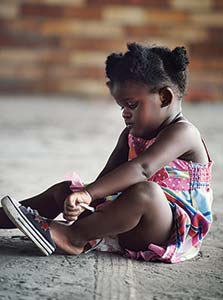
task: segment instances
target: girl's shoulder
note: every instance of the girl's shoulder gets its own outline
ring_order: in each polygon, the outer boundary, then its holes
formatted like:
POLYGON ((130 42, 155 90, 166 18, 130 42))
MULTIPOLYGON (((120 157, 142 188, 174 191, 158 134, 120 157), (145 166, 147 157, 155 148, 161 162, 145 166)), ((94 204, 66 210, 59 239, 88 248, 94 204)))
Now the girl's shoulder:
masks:
POLYGON ((182 118, 168 125, 160 131, 156 138, 157 139, 159 139, 161 137, 163 138, 165 136, 182 136, 186 138, 195 138, 200 137, 200 133, 197 127, 185 118, 182 118))
POLYGON ((119 151, 124 150, 124 148, 127 152, 128 151, 128 147, 129 147, 128 143, 129 135, 129 128, 127 127, 126 126, 119 136, 118 141, 116 146, 116 150, 119 151))
MULTIPOLYGON (((200 132, 196 126, 185 118, 183 118, 167 127, 161 132, 159 134, 156 138, 166 138, 171 140, 171 138, 176 137, 172 140, 179 141, 179 143, 184 143, 187 147, 187 151, 183 153, 177 158, 187 161, 201 163, 208 163, 210 160, 206 145, 205 144, 201 136, 200 132)), ((176 143, 176 147, 178 146, 176 143)))

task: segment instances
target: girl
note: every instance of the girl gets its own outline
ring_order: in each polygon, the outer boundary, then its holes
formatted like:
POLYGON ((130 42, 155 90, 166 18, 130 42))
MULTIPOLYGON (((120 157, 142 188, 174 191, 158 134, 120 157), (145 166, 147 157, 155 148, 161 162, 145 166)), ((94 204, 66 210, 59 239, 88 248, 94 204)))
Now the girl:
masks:
POLYGON ((68 254, 77 255, 92 247, 99 238, 106 241, 100 248, 113 251, 118 249, 128 257, 150 261, 157 260, 174 263, 195 257, 198 253, 203 239, 209 230, 212 220, 211 210, 212 198, 212 191, 210 187, 211 169, 212 163, 205 144, 200 135, 198 129, 185 118, 182 113, 181 103, 186 90, 189 59, 184 47, 178 47, 172 50, 162 47, 148 47, 131 42, 126 53, 108 55, 106 64, 107 85, 113 97, 121 109, 126 126, 120 136, 118 142, 102 172, 94 182, 83 187, 78 179, 74 182, 66 181, 53 186, 41 194, 19 203, 7 196, 2 199, 2 205, 4 209, 0 211, 0 228, 10 228, 14 226, 11 221, 27 235, 39 248, 44 254, 49 255, 58 247, 68 254), (106 246, 109 236, 117 237, 118 248, 106 246), (69 223, 64 223, 52 220, 61 212, 69 223), (113 201, 108 201, 109 195, 113 195, 113 201))

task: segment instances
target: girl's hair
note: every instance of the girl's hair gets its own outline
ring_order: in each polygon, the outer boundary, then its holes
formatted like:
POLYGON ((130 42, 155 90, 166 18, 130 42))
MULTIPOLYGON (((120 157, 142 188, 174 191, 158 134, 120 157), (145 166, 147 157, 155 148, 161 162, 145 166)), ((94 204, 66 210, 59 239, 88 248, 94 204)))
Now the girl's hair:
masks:
POLYGON ((124 53, 113 53, 107 57, 106 64, 106 74, 109 80, 108 85, 111 89, 114 82, 123 82, 133 81, 145 84, 149 86, 151 92, 157 92, 161 87, 170 86, 177 89, 178 98, 181 98, 185 95, 187 84, 188 67, 189 61, 185 47, 176 47, 172 52, 169 48, 154 46, 149 47, 141 45, 137 43, 130 43, 126 45, 129 50, 124 53))

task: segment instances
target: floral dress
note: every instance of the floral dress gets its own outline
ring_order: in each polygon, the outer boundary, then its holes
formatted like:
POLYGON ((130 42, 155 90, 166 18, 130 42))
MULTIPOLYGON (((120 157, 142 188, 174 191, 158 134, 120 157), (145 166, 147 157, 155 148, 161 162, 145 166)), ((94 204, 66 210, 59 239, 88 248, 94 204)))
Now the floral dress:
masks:
MULTIPOLYGON (((195 257, 198 253, 203 239, 209 231, 212 221, 212 216, 211 209, 213 197, 210 185, 212 162, 204 142, 203 143, 205 148, 210 162, 204 164, 189 162, 183 160, 177 159, 171 162, 148 179, 159 184, 163 191, 172 209, 174 216, 174 225, 171 237, 165 246, 161 247, 157 245, 153 244, 148 245, 148 250, 136 252, 127 250, 127 256, 138 259, 141 258, 145 260, 158 260, 166 262, 176 263, 182 261, 195 257)), ((155 141, 155 139, 149 140, 145 140, 137 138, 130 134, 129 137, 129 159, 131 160, 150 147, 155 141)))
MULTIPOLYGON (((170 238, 164 247, 153 244, 149 244, 147 250, 135 252, 127 249, 123 249, 119 246, 117 236, 103 238, 103 240, 91 241, 91 246, 98 245, 94 248, 99 251, 116 252, 121 252, 124 256, 135 259, 142 259, 146 261, 160 261, 172 263, 177 263, 195 257, 199 252, 203 238, 205 237, 209 230, 212 222, 212 215, 211 211, 212 201, 212 190, 210 186, 211 172, 212 163, 206 147, 203 141, 209 160, 209 163, 195 163, 177 159, 171 162, 157 172, 147 180, 156 182, 162 189, 173 212, 174 220, 174 224, 170 238)), ((129 148, 129 161, 135 158, 151 146, 155 142, 155 138, 151 140, 145 140, 129 134, 128 138, 129 148)), ((113 200, 119 195, 108 196, 106 202, 113 200)))

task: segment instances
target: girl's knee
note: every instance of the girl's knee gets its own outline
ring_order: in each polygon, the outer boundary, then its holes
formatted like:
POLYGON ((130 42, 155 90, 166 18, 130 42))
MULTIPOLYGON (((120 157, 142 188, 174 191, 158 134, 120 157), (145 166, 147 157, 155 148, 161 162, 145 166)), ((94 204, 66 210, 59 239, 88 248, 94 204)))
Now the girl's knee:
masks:
POLYGON ((53 194, 57 195, 61 194, 65 194, 70 193, 72 192, 70 188, 71 182, 72 181, 62 181, 64 182, 60 182, 51 187, 53 194))
POLYGON ((67 196, 71 194, 72 192, 70 188, 71 182, 72 181, 65 181, 58 183, 51 187, 48 191, 50 194, 51 192, 52 197, 59 207, 63 208, 64 202, 67 196))
POLYGON ((157 195, 161 193, 161 189, 157 183, 150 181, 144 181, 133 185, 127 190, 134 198, 139 200, 140 201, 151 201, 155 198, 157 198, 157 195))
POLYGON ((163 207, 163 206, 167 205, 166 197, 165 196, 162 190, 158 184, 154 182, 150 181, 146 182, 145 180, 145 182, 141 182, 136 184, 132 186, 127 190, 125 191, 129 194, 126 194, 126 198, 129 199, 131 198, 135 205, 140 208, 142 214, 147 213, 152 214, 159 210, 159 207, 163 207))

